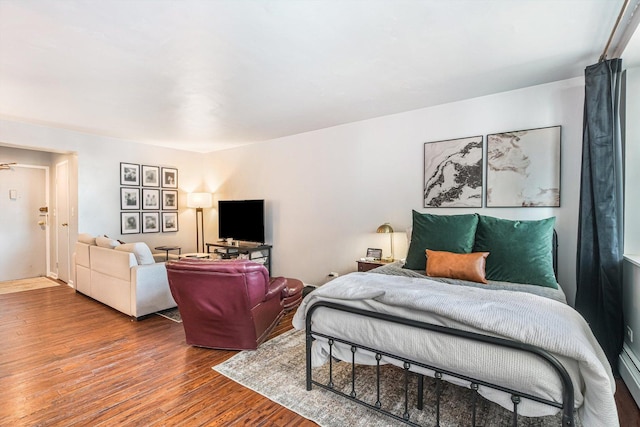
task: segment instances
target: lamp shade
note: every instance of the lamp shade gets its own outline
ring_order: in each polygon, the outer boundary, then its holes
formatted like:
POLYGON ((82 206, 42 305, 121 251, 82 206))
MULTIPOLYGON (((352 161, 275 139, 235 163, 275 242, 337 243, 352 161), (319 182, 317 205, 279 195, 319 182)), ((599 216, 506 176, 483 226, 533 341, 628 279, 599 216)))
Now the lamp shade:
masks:
POLYGON ((389 223, 384 223, 384 224, 378 227, 376 231, 378 233, 393 233, 394 231, 392 227, 391 227, 389 223))
POLYGON ((212 193, 197 193, 188 193, 187 198, 187 207, 192 208, 208 208, 212 207, 212 193))

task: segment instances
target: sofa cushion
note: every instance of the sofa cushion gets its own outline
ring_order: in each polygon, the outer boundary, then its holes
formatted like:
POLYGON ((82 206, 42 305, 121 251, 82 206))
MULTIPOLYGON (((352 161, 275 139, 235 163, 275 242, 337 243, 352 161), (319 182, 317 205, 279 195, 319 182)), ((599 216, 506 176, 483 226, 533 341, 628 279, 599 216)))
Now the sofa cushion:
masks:
POLYGON ((486 278, 490 280, 537 285, 558 289, 553 268, 552 246, 555 217, 539 220, 509 220, 480 215, 474 248, 475 253, 485 251, 491 253, 486 262, 486 278))
POLYGON ((127 243, 116 246, 114 250, 133 253, 139 265, 145 265, 154 264, 155 260, 151 251, 147 244, 143 242, 137 242, 133 243, 127 243))
POLYGON ((79 233, 77 240, 78 242, 90 245, 96 245, 96 238, 93 236, 87 233, 81 233, 80 235, 79 233))
POLYGON ((474 214, 452 215, 446 215, 422 214, 414 210, 411 238, 406 262, 403 268, 426 271, 426 258, 425 249, 458 253, 469 253, 473 250, 474 239, 479 218, 474 214))
POLYGON ((110 237, 104 236, 97 236, 95 240, 97 246, 112 249, 121 244, 117 241, 117 240, 109 238, 110 237))

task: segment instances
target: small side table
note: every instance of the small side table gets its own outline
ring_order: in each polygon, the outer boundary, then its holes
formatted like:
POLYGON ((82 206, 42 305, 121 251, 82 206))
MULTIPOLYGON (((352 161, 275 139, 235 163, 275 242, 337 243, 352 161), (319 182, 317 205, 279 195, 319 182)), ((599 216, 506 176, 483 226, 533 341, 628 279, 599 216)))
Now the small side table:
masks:
POLYGON ((381 266, 386 265, 392 262, 392 261, 379 260, 369 261, 357 260, 358 269, 356 270, 359 272, 365 272, 381 266))
POLYGON ((169 252, 172 251, 177 250, 178 252, 178 257, 180 257, 181 251, 181 247, 177 246, 157 246, 159 247, 155 247, 155 250, 165 251, 166 255, 166 261, 170 260, 169 259, 169 252))

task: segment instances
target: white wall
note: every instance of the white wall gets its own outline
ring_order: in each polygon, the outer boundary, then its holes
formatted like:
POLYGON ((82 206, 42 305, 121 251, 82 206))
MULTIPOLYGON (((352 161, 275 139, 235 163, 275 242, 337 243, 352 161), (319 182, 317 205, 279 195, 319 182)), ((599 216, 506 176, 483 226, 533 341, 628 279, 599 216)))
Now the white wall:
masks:
MULTIPOLYGON (((456 214, 474 212, 510 219, 537 219, 556 215, 560 241, 559 256, 559 281, 572 304, 575 296, 575 274, 584 80, 576 78, 568 80, 344 125, 273 140, 268 142, 210 154, 205 180, 218 199, 264 198, 267 203, 267 241, 273 244, 273 274, 295 277, 312 284, 324 284, 330 271, 345 273, 356 270, 355 260, 365 255, 366 247, 379 247, 388 252, 388 236, 375 234, 376 227, 388 221, 396 231, 403 232, 411 223, 411 210, 441 214, 456 214), (422 209, 423 144, 427 142, 507 131, 527 129, 562 125, 561 208, 422 209)), ((397 233, 396 258, 404 257, 407 247, 404 234, 397 233)), ((213 209, 208 215, 208 235, 217 236, 216 214, 213 209)))
MULTIPOLYGON (((71 171, 72 189, 77 189, 77 194, 71 194, 71 200, 78 214, 72 227, 75 232, 97 235, 107 234, 111 237, 129 242, 136 241, 144 241, 151 247, 162 245, 181 245, 184 252, 192 252, 196 250, 195 231, 195 210, 186 208, 186 193, 197 190, 204 190, 201 154, 190 152, 156 147, 88 134, 9 121, 0 120, 0 144, 17 148, 25 148, 58 153, 75 153, 77 160, 77 171, 71 171), (124 162, 177 168, 179 172, 179 231, 175 233, 134 234, 120 235, 120 162, 124 162)), ((64 157, 56 154, 54 162, 64 157)), ((75 241, 75 234, 71 240, 75 241)))
MULTIPOLYGON (((185 252, 195 250, 195 211, 185 208, 187 191, 214 191, 217 199, 264 198, 267 202, 267 241, 273 244, 273 274, 297 277, 311 284, 324 284, 330 271, 346 273, 355 270, 355 260, 363 256, 367 247, 380 247, 388 254, 388 236, 375 234, 376 227, 389 221, 396 231, 403 232, 411 223, 411 209, 441 214, 452 214, 475 211, 504 218, 535 219, 556 215, 560 237, 559 280, 572 303, 575 295, 575 261, 584 79, 578 78, 335 127, 206 155, 155 147, 87 134, 0 120, 0 144, 57 152, 68 152, 77 154, 78 232, 105 234, 128 241, 143 240, 152 247, 162 244, 179 244, 185 252), (423 143, 432 141, 562 124, 562 206, 557 208, 479 209, 422 209, 423 143), (145 234, 120 236, 119 165, 121 161, 178 168, 180 193, 180 232, 174 233, 145 234)), ((205 210, 207 242, 217 237, 217 217, 215 209, 205 210)), ((397 259, 406 253, 405 236, 398 232, 395 239, 397 259)))

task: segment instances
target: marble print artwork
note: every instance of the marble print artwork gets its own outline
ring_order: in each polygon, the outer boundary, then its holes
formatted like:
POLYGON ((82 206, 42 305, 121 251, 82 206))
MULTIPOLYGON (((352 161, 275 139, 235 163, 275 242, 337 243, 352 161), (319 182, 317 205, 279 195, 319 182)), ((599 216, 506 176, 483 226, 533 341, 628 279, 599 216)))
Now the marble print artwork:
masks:
POLYGON ((482 207, 482 136, 466 138, 426 143, 424 145, 424 185, 423 189, 424 207, 482 207))
POLYGON ((495 134, 487 136, 487 178, 486 203, 486 207, 560 207, 560 138, 561 126, 552 127, 495 134))

